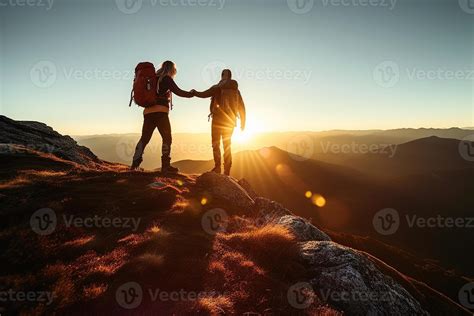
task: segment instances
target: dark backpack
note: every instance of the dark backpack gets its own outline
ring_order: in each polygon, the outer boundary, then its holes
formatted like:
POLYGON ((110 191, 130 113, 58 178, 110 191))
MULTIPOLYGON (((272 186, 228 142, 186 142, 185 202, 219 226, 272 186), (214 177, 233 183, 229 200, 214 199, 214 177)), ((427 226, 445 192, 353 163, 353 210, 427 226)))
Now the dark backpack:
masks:
POLYGON ((219 108, 232 118, 238 115, 238 113, 240 102, 240 98, 239 91, 235 89, 229 89, 221 88, 220 95, 220 97, 218 103, 219 108))
POLYGON ((156 72, 155 68, 153 64, 149 62, 141 62, 136 66, 135 71, 135 77, 133 83, 133 87, 130 98, 129 106, 131 106, 133 100, 138 105, 145 108, 152 106, 156 104, 158 98, 157 89, 157 79, 156 72))

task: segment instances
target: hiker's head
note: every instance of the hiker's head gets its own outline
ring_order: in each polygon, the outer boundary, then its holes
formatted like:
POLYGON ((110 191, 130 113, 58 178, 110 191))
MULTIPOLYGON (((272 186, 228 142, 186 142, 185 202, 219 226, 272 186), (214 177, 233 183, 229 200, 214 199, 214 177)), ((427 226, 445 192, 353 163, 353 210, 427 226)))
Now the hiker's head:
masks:
POLYGON ((176 67, 174 63, 174 62, 168 60, 168 61, 163 62, 160 69, 156 72, 159 77, 163 77, 167 75, 171 77, 173 77, 176 75, 177 71, 176 67))
POLYGON ((232 78, 232 73, 230 69, 224 69, 221 74, 221 79, 224 80, 228 80, 232 78))

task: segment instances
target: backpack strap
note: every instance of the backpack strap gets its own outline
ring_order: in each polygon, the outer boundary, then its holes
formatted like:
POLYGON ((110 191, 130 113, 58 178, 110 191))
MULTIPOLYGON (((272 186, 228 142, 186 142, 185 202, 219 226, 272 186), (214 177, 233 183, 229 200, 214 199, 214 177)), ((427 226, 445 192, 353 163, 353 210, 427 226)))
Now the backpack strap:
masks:
POLYGON ((130 95, 129 107, 131 107, 131 106, 133 99, 133 90, 132 88, 130 95))

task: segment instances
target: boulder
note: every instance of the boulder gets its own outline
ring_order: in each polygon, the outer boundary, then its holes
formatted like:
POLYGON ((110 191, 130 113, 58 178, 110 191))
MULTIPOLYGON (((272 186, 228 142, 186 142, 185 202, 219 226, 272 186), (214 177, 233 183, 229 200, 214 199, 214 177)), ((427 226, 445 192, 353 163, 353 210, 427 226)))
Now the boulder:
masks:
POLYGON ((429 315, 427 311, 423 309, 418 301, 403 287, 388 276, 379 271, 374 264, 362 253, 330 241, 309 241, 300 244, 301 256, 311 276, 310 284, 317 295, 324 301, 342 310, 346 315, 429 315))
POLYGON ((239 180, 238 183, 248 194, 252 199, 256 199, 258 196, 256 192, 255 192, 250 184, 246 179, 243 178, 239 180))
POLYGON ((238 183, 235 179, 225 175, 212 172, 206 172, 197 178, 196 185, 209 193, 214 197, 226 202, 229 207, 238 208, 247 211, 253 209, 254 203, 253 199, 248 194, 238 183))
POLYGON ((275 201, 273 201, 267 198, 261 197, 257 197, 255 200, 254 212, 255 216, 262 218, 267 222, 274 222, 278 221, 280 217, 287 215, 293 215, 291 211, 290 211, 281 204, 275 201))
POLYGON ((51 154, 61 159, 71 161, 84 166, 92 167, 103 162, 86 147, 79 146, 75 140, 68 136, 64 136, 55 131, 50 127, 43 123, 31 121, 16 121, 1 115, 0 116, 0 144, 18 145, 16 148, 23 148, 23 151, 34 151, 51 154))
POLYGON ((302 242, 314 240, 315 241, 331 241, 330 237, 325 233, 317 228, 313 225, 307 220, 303 218, 296 216, 289 215, 285 215, 278 219, 277 224, 283 226, 287 228, 294 234, 298 241, 302 242))

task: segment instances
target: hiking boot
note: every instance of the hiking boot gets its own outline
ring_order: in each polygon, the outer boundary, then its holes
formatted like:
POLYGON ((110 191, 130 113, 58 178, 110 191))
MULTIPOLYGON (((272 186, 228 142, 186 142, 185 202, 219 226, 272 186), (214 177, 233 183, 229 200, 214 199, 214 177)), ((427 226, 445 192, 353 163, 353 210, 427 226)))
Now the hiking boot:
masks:
POLYGON ((140 171, 141 168, 139 168, 141 163, 142 163, 143 159, 139 158, 141 159, 133 160, 132 164, 130 168, 131 171, 140 171))
POLYGON ((164 173, 178 173, 179 171, 179 169, 175 167, 173 167, 170 165, 166 166, 164 166, 161 168, 161 172, 164 173))
POLYGON ((211 171, 211 172, 215 172, 216 173, 221 174, 222 170, 221 172, 221 167, 219 166, 215 166, 211 171))

